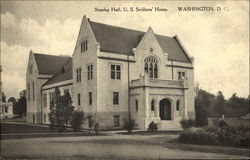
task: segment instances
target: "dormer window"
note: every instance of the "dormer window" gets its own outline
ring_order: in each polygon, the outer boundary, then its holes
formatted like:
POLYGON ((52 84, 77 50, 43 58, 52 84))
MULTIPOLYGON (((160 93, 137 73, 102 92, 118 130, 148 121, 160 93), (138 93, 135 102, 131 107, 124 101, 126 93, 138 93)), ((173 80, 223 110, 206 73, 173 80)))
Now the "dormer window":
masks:
POLYGON ((88 41, 86 40, 82 40, 81 43, 81 52, 84 52, 88 50, 88 41))

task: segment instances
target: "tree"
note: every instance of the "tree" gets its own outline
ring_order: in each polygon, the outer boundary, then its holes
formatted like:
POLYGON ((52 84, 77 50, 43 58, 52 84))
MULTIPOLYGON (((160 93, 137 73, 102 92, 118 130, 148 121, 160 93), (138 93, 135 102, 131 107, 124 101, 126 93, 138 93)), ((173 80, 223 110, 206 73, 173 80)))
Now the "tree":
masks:
POLYGON ((131 133, 131 132, 134 128, 136 125, 135 120, 130 118, 127 120, 125 118, 124 123, 124 128, 129 132, 127 133, 131 133))
POLYGON ((12 102, 13 104, 16 103, 17 103, 17 101, 14 97, 10 97, 8 100, 8 103, 12 102))
POLYGON ((206 126, 208 123, 208 112, 210 112, 210 116, 212 114, 211 101, 211 99, 215 96, 209 93, 204 90, 198 88, 198 87, 194 89, 196 90, 195 104, 195 115, 196 113, 195 125, 200 126, 206 126))
POLYGON ((2 94, 2 102, 6 102, 7 97, 3 91, 2 94))
POLYGON ((18 101, 14 107, 16 110, 16 114, 21 115, 21 116, 26 115, 27 109, 26 98, 25 97, 21 97, 18 101))
POLYGON ((219 91, 216 96, 214 100, 213 99, 212 108, 214 109, 214 113, 213 111, 215 117, 222 117, 223 114, 225 114, 225 99, 223 93, 220 91, 219 91))
POLYGON ((72 101, 69 92, 67 91, 64 96, 62 96, 60 95, 60 91, 58 87, 56 87, 53 96, 53 100, 52 104, 50 108, 49 118, 51 123, 50 122, 50 127, 53 128, 57 127, 58 131, 64 131, 66 126, 70 122, 74 108, 72 105, 72 101))
POLYGON ((80 129, 83 123, 84 119, 84 112, 82 111, 73 111, 72 116, 71 125, 74 131, 80 131, 80 129))

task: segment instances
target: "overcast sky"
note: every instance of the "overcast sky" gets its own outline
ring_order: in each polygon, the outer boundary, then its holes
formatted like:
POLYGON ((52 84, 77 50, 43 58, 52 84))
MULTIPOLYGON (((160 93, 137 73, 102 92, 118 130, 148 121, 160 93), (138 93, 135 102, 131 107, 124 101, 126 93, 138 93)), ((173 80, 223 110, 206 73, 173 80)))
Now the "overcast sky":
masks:
POLYGON ((1 1, 1 55, 3 90, 8 97, 18 97, 18 93, 25 88, 25 76, 29 52, 32 48, 34 52, 50 54, 63 54, 72 55, 83 14, 93 21, 145 31, 150 25, 155 33, 171 36, 177 34, 191 56, 195 57, 195 82, 198 82, 201 88, 206 90, 215 94, 220 90, 227 98, 236 92, 238 96, 248 97, 249 93, 249 1, 207 2, 173 2, 169 1, 151 2, 113 2, 115 1, 107 2, 98 1, 94 2, 80 1, 63 2, 43 1, 41 2, 1 1), (166 8, 168 12, 135 12, 127 13, 123 12, 119 13, 111 12, 94 12, 94 7, 103 8, 109 8, 113 6, 120 7, 157 7, 166 8), (193 11, 179 12, 177 7, 193 6, 221 7, 223 10, 219 12, 215 11, 193 11))

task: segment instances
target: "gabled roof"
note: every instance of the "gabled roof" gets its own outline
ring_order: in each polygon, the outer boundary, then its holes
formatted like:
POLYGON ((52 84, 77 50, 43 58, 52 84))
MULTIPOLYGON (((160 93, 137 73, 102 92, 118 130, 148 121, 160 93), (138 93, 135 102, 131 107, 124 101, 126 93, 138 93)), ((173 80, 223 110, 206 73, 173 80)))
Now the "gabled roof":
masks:
POLYGON ((73 71, 72 62, 72 58, 69 58, 66 63, 62 66, 60 70, 58 70, 58 72, 49 79, 43 86, 52 84, 63 81, 73 79, 73 74, 72 69, 73 71))
MULTIPOLYGON (((131 55, 132 53, 132 48, 136 48, 145 33, 145 32, 130 29, 114 26, 104 24, 91 21, 89 21, 89 23, 92 29, 96 39, 100 44, 100 50, 103 51, 111 52, 121 54, 131 55)), ((168 53, 169 60, 180 61, 184 62, 189 63, 191 62, 184 50, 176 39, 176 38, 156 34, 156 37, 163 51, 168 53)))
POLYGON ((71 59, 71 57, 62 56, 48 55, 38 53, 34 53, 34 55, 38 70, 39 74, 45 74, 52 75, 58 72, 69 59, 71 59))

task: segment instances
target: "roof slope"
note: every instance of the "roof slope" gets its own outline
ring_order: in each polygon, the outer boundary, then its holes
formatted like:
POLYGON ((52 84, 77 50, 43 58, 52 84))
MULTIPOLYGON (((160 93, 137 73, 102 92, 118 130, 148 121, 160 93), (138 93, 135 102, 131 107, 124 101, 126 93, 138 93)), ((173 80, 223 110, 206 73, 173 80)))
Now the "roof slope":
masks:
MULTIPOLYGON (((106 51, 121 54, 127 54, 131 55, 132 54, 131 50, 133 49, 131 48, 136 48, 141 39, 145 33, 145 32, 130 29, 114 26, 104 24, 91 21, 89 21, 89 23, 93 31, 97 41, 100 43, 101 47, 101 51, 106 51)), ((169 55, 169 60, 172 60, 185 62, 189 63, 191 62, 183 49, 175 38, 161 35, 156 35, 156 37, 160 45, 164 52, 167 52, 169 55)))
POLYGON ((47 74, 52 75, 58 72, 69 59, 71 59, 71 57, 59 56, 52 55, 48 55, 36 53, 34 53, 35 60, 37 65, 39 74, 47 74))
POLYGON ((43 86, 52 84, 63 81, 73 79, 73 74, 72 69, 73 71, 72 64, 72 58, 70 58, 61 68, 58 72, 47 81, 43 86))

